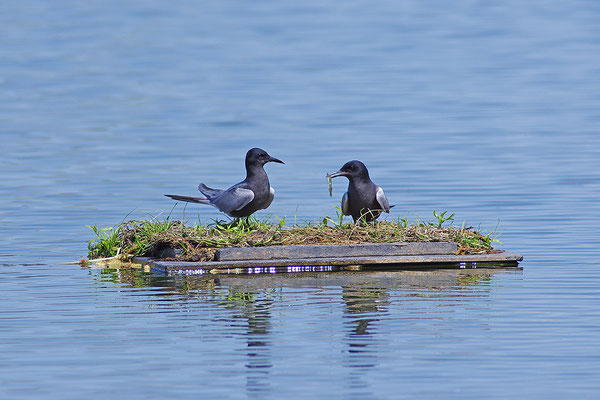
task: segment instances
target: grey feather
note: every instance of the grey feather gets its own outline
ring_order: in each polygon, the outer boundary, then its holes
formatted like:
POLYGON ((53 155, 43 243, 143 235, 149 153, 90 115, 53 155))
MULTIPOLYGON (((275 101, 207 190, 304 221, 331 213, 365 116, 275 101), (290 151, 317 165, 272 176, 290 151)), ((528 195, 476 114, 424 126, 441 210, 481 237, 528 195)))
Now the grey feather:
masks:
POLYGON ((200 183, 198 187, 198 190, 208 198, 209 198, 217 196, 225 190, 211 188, 202 183, 200 183))
POLYGON ((376 199, 382 210, 389 214, 390 211, 390 207, 389 202, 382 188, 378 186, 377 185, 376 198, 376 199))
POLYGON ((171 198, 174 200, 188 202, 203 204, 210 204, 210 201, 206 198, 195 197, 191 196, 175 195, 164 195, 171 198))
POLYGON ((348 196, 348 192, 345 192, 342 198, 341 207, 342 205, 342 214, 345 215, 351 215, 351 213, 349 207, 348 196))
POLYGON ((239 211, 253 200, 255 196, 252 190, 234 186, 228 190, 222 191, 214 197, 210 197, 210 204, 216 207, 220 211, 228 214, 234 211, 239 211))
POLYGON ((268 196, 262 209, 266 209, 272 202, 274 198, 275 190, 271 187, 270 187, 268 196))

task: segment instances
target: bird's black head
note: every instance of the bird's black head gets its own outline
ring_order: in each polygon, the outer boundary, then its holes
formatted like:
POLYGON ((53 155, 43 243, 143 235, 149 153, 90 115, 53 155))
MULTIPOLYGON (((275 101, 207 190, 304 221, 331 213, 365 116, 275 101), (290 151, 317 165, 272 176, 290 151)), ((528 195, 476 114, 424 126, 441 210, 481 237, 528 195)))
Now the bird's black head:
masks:
POLYGON ((276 158, 270 156, 265 150, 258 148, 252 148, 247 152, 245 160, 246 166, 253 165, 258 165, 262 166, 269 162, 275 162, 284 164, 284 162, 276 158))
POLYGON ((344 176, 350 179, 362 178, 363 179, 369 179, 369 174, 367 168, 361 161, 353 160, 346 163, 337 171, 328 175, 331 177, 344 176))

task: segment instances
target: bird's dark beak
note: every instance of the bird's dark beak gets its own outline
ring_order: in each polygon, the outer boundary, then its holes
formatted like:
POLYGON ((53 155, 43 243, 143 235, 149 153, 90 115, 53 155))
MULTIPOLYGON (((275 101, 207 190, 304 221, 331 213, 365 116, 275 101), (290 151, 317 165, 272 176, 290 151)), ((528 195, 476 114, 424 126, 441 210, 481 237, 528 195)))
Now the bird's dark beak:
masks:
POLYGON ((334 172, 329 174, 329 177, 332 178, 340 176, 345 176, 349 175, 348 173, 340 170, 334 172))
POLYGON ((278 163, 285 164, 284 162, 276 158, 269 156, 269 158, 267 162, 274 162, 278 163))

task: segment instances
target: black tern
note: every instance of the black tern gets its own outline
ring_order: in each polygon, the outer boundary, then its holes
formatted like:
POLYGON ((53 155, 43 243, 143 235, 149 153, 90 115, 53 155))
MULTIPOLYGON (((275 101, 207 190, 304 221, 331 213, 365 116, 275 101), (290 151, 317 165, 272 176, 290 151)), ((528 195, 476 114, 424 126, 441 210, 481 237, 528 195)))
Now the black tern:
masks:
POLYGON ((266 163, 273 162, 284 164, 284 162, 276 158, 272 157, 265 151, 259 148, 252 148, 247 153, 245 159, 246 177, 243 181, 232 186, 228 190, 215 189, 208 187, 202 183, 198 187, 199 191, 206 197, 197 197, 177 195, 164 195, 175 200, 189 202, 211 205, 228 215, 234 218, 238 218, 247 217, 259 210, 265 209, 272 203, 274 196, 274 190, 270 185, 267 175, 263 168, 266 163))
POLYGON ((329 178, 341 176, 345 176, 349 181, 348 189, 343 196, 342 201, 342 211, 343 215, 351 215, 355 223, 363 219, 367 222, 371 222, 379 217, 382 211, 389 213, 390 206, 382 188, 371 181, 367 168, 361 161, 353 160, 344 164, 341 169, 328 175, 329 178))

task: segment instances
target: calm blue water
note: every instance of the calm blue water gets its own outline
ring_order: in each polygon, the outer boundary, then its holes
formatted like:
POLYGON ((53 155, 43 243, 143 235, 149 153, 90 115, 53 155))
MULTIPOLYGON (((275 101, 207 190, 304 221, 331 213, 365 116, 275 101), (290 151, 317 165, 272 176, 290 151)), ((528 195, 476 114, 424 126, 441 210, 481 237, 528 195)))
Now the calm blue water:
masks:
POLYGON ((203 398, 237 399, 290 397, 368 399, 597 398, 600 391, 600 282, 598 258, 600 215, 600 4, 592 1, 418 2, 281 2, 41 1, 25 0, 0 4, 0 149, 0 397, 8 399, 203 398), (211 207, 174 207, 164 193, 194 194, 199 182, 222 188, 243 178, 243 155, 252 146, 260 146, 287 163, 266 166, 277 197, 263 217, 309 220, 334 214, 346 182, 334 181, 334 198, 329 198, 324 175, 351 159, 363 160, 395 206, 391 218, 431 219, 432 210, 455 212, 457 222, 500 233, 501 247, 525 255, 522 271, 366 273, 289 276, 167 279, 139 272, 60 265, 84 257, 93 234, 85 225, 113 226, 127 218, 171 217, 207 223, 222 216, 211 207))

